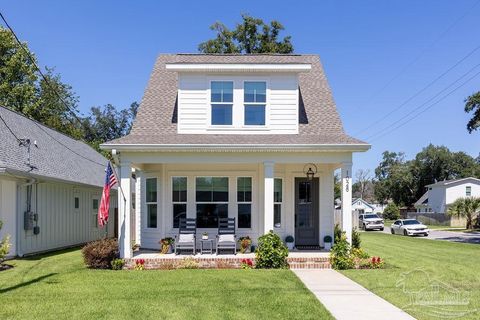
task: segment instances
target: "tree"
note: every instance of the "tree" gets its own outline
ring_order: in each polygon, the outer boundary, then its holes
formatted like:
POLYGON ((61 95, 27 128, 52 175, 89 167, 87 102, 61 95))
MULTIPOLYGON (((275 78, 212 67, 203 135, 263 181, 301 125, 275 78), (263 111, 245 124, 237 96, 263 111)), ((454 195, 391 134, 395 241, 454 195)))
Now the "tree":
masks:
POLYGON ((480 91, 468 97, 465 101, 465 107, 464 109, 466 113, 468 113, 473 112, 473 116, 467 124, 467 129, 469 133, 473 133, 471 132, 480 128, 480 91))
POLYGON ((370 198, 372 190, 371 186, 372 187, 370 174, 370 170, 366 169, 358 169, 355 175, 356 181, 353 185, 352 188, 353 193, 356 198, 361 198, 367 200, 367 198, 370 198), (370 191, 369 195, 366 193, 370 191))
POLYGON ((341 184, 340 177, 338 173, 337 172, 334 176, 334 199, 338 199, 341 198, 341 184))
MULTIPOLYGON (((0 241, 0 266, 1 266, 3 262, 5 257, 9 252, 10 246, 9 239, 9 235, 7 235, 2 239, 0 241)), ((1 230, 3 226, 3 223, 0 219, 0 230, 1 230)))
POLYGON ((137 112, 138 106, 138 102, 132 102, 129 107, 118 111, 115 106, 108 104, 103 107, 92 107, 90 111, 90 115, 84 119, 85 134, 84 139, 88 142, 96 149, 101 152, 99 145, 103 142, 119 138, 128 134, 131 130, 132 124, 137 112))
POLYGON ((0 26, 0 105, 22 113, 36 107, 37 93, 37 75, 35 67, 29 57, 27 53, 18 46, 11 32, 0 26))
POLYGON ((398 206, 394 203, 392 202, 391 204, 390 202, 384 210, 382 215, 384 219, 395 220, 399 219, 400 215, 400 210, 398 206))
POLYGON ((62 82, 60 75, 54 73, 53 68, 46 68, 44 74, 47 81, 43 78, 36 68, 36 58, 24 43, 22 48, 18 44, 10 31, 0 27, 0 105, 1 105, 23 114, 52 128, 78 139, 83 134, 79 123, 74 121, 73 112, 77 112, 78 98, 72 90, 71 86, 62 82), (62 96, 63 102, 57 96, 62 96))
POLYGON ((209 28, 217 33, 216 37, 201 43, 198 47, 199 51, 205 53, 217 53, 221 54, 242 53, 248 54, 259 53, 292 53, 294 49, 291 41, 291 37, 287 36, 280 40, 278 39, 280 32, 285 29, 280 22, 274 20, 267 24, 261 19, 252 17, 247 14, 242 14, 242 23, 237 24, 234 30, 231 30, 221 22, 216 22, 209 28))
POLYGON ((474 224, 473 222, 480 212, 480 198, 470 197, 465 198, 460 198, 455 201, 449 207, 447 213, 452 216, 465 217, 466 219, 466 229, 474 229, 474 224))
POLYGON ((480 177, 480 165, 474 158, 463 152, 451 152, 446 146, 435 146, 431 144, 419 151, 413 160, 406 161, 403 153, 387 152, 383 152, 383 159, 375 171, 374 193, 376 198, 379 202, 384 203, 388 200, 392 200, 399 205, 411 205, 424 194, 426 185, 434 183, 438 181, 456 179, 470 177, 480 177))

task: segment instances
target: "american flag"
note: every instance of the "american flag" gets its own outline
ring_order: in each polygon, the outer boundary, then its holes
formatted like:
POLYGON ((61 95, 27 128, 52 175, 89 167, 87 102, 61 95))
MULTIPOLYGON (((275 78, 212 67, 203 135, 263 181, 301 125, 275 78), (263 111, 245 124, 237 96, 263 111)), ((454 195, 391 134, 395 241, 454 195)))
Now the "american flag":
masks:
POLYGON ((108 222, 109 212, 110 189, 117 183, 117 179, 115 175, 109 161, 106 168, 105 184, 104 184, 101 201, 99 208, 98 215, 98 224, 101 228, 108 222))

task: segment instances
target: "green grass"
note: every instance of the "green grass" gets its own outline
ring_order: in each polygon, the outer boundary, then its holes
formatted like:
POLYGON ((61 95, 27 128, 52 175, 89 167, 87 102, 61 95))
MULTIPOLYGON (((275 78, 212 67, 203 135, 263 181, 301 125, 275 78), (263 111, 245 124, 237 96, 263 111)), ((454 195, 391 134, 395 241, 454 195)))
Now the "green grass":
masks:
POLYGON ((162 271, 129 271, 89 270, 84 267, 79 249, 47 255, 10 261, 16 268, 0 272, 0 319, 176 319, 253 319, 257 318, 270 319, 333 319, 325 308, 290 270, 184 270, 162 271))
POLYGON ((361 233, 362 246, 371 256, 380 256, 386 260, 386 268, 379 270, 350 270, 342 271, 345 275, 397 306, 403 309, 418 319, 440 319, 433 314, 440 312, 445 319, 445 313, 461 315, 460 319, 480 319, 480 245, 455 243, 445 241, 427 240, 377 233, 361 233), (460 297, 466 298, 470 304, 464 306, 423 306, 416 304, 410 304, 411 293, 426 287, 431 281, 438 281, 460 291, 460 297), (397 281, 401 280, 402 274, 418 268, 425 271, 429 278, 425 278, 425 273, 416 271, 407 276, 404 287, 396 287, 397 281))

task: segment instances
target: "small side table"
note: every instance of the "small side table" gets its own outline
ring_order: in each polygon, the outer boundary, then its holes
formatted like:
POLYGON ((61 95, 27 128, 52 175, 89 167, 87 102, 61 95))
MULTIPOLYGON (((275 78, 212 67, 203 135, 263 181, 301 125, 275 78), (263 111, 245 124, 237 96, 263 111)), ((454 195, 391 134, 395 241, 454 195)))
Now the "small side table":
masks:
POLYGON ((201 244, 200 253, 203 254, 213 254, 213 239, 205 239, 207 240, 202 239, 200 240, 201 244))

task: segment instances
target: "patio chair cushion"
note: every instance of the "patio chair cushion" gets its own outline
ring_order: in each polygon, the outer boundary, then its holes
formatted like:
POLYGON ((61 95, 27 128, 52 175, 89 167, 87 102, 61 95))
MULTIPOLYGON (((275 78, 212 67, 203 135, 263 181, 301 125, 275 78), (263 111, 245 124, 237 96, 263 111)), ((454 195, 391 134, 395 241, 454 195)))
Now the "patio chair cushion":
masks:
POLYGON ((194 240, 194 234, 179 234, 178 242, 181 243, 192 243, 194 240))
POLYGON ((218 240, 219 243, 224 242, 231 242, 235 243, 235 239, 233 234, 222 234, 224 235, 219 235, 218 240))

